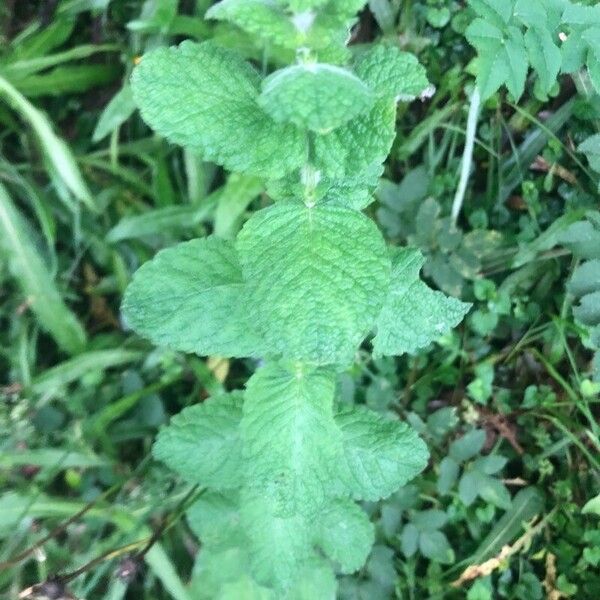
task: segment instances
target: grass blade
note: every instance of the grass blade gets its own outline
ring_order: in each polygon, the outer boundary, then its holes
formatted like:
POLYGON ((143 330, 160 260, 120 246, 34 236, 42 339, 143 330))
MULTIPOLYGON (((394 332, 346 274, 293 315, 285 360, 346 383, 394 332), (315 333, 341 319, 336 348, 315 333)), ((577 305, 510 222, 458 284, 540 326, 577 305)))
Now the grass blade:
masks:
POLYGON ((50 122, 43 113, 32 104, 8 81, 0 76, 0 94, 31 126, 37 136, 43 151, 47 159, 53 166, 71 192, 90 209, 97 212, 97 207, 77 165, 75 158, 66 143, 54 133, 50 122))
POLYGON ((71 354, 78 354, 86 344, 86 335, 84 329, 75 316, 64 303, 52 277, 29 236, 25 222, 10 198, 5 187, 0 185, 0 246, 6 254, 11 270, 42 327, 51 335, 62 349, 71 354))

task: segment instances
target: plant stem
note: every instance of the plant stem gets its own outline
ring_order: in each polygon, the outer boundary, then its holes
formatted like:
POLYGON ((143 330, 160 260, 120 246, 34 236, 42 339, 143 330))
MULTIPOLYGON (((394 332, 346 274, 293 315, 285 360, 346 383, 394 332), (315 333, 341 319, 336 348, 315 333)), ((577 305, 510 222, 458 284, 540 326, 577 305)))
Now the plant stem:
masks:
POLYGON ((479 90, 476 86, 471 96, 468 116, 466 134, 465 145, 462 160, 461 171, 459 183, 453 202, 451 216, 452 224, 455 226, 463 203, 472 163, 475 136, 481 101, 479 90))

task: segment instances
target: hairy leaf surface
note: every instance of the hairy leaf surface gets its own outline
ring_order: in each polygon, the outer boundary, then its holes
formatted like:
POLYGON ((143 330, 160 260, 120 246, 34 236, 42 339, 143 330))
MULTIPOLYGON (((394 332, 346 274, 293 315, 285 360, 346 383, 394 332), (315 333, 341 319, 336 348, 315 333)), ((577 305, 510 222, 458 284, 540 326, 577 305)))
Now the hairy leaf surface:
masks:
POLYGON ((396 46, 375 45, 359 57, 354 67, 357 75, 379 96, 405 101, 417 98, 429 85, 424 67, 420 64, 415 56, 409 53, 400 51, 396 46))
POLYGON ((382 305, 389 283, 390 263, 383 239, 373 222, 356 211, 329 205, 309 207, 299 204, 277 204, 254 214, 244 227, 238 238, 238 248, 244 276, 248 283, 248 309, 258 333, 272 354, 321 364, 350 362, 358 345, 372 327, 382 305))
POLYGON ((428 452, 424 442, 419 438, 414 430, 404 423, 383 417, 361 406, 340 412, 335 418, 342 432, 344 448, 344 458, 346 467, 345 482, 354 499, 375 500, 388 496, 420 472, 427 464, 428 452))
POLYGON ((190 482, 212 487, 219 490, 239 487, 242 474, 242 460, 239 439, 243 395, 240 391, 211 398, 200 404, 186 408, 173 418, 169 426, 161 430, 153 448, 154 456, 190 482))
POLYGON ((244 445, 244 456, 249 468, 246 473, 247 485, 273 500, 273 505, 281 514, 308 513, 314 512, 326 498, 334 493, 336 461, 341 450, 341 435, 335 424, 333 416, 334 373, 328 369, 317 369, 291 365, 287 366, 272 363, 258 370, 248 383, 242 423, 242 433, 244 445))
POLYGON ((334 129, 370 108, 373 102, 373 93, 359 78, 346 69, 326 64, 304 64, 291 66, 275 72, 263 81, 259 103, 272 118, 279 122, 291 122, 298 126, 319 132, 334 129))
POLYGON ((246 356, 260 352, 260 342, 252 333, 244 307, 245 290, 234 244, 214 237, 189 241, 159 252, 154 259, 144 264, 136 273, 126 292, 122 308, 127 323, 140 334, 151 339, 154 343, 182 351, 193 352, 201 355, 246 356))
POLYGON ((177 47, 159 48, 145 55, 132 76, 133 95, 144 119, 153 129, 173 142, 197 150, 206 159, 223 165, 231 170, 272 177, 280 176, 301 165, 306 157, 306 136, 292 125, 277 123, 263 111, 257 102, 261 77, 251 66, 235 53, 208 43, 199 44, 187 41, 177 47))
POLYGON ((419 273, 425 259, 417 249, 405 248, 397 251, 393 259, 392 282, 389 293, 377 322, 377 334, 373 341, 375 355, 398 355, 406 352, 413 353, 440 337, 460 322, 471 306, 437 291, 432 291, 420 280, 419 273))

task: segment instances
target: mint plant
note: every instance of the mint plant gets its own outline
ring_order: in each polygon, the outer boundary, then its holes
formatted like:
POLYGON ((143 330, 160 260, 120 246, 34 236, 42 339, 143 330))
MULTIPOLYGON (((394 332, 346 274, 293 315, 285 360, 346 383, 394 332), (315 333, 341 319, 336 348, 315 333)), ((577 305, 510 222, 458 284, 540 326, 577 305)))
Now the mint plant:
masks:
POLYGON ((392 494, 427 466, 428 454, 424 443, 408 425, 361 407, 339 407, 336 402, 336 377, 353 362, 357 349, 371 332, 374 355, 396 355, 421 349, 459 323, 470 306, 429 289, 418 277, 424 259, 415 248, 388 248, 376 225, 361 212, 370 202, 394 137, 396 103, 416 98, 429 87, 425 71, 414 56, 389 45, 378 45, 355 55, 345 46, 350 25, 364 0, 226 0, 209 11, 214 18, 227 19, 266 42, 290 51, 296 62, 264 77, 239 54, 206 41, 153 50, 144 56, 132 76, 133 95, 144 119, 156 132, 227 169, 262 178, 274 203, 254 213, 233 242, 210 235, 164 250, 137 271, 124 297, 123 314, 132 328, 158 345, 201 355, 260 358, 260 364, 244 390, 220 395, 183 410, 159 435, 153 454, 186 480, 207 488, 187 516, 202 544, 193 582, 194 598, 329 598, 335 595, 334 567, 347 574, 363 566, 374 539, 373 526, 356 501, 374 501, 392 494))

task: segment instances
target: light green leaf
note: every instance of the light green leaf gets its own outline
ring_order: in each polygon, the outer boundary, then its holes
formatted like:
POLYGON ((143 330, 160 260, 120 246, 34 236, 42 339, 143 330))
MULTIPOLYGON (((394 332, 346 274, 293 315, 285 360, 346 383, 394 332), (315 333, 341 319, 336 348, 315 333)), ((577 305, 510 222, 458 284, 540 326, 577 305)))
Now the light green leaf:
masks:
MULTIPOLYGON (((585 325, 590 326, 594 326, 600 324, 600 290, 599 290, 582 297, 578 306, 574 307, 573 312, 574 316, 585 325)), ((596 282, 596 287, 598 287, 598 282, 596 282)))
POLYGON ((493 95, 510 76, 510 70, 504 46, 504 33, 490 22, 478 18, 471 23, 465 33, 467 39, 478 51, 477 64, 477 83, 483 100, 487 99, 493 95))
POLYGON ((600 494, 587 501, 582 510, 582 514, 594 514, 600 516, 600 494))
POLYGON ((600 134, 596 134, 589 137, 578 146, 577 150, 585 154, 592 169, 600 174, 600 134))
POLYGON ((230 600, 234 599, 243 600, 273 600, 274 596, 271 590, 258 585, 253 580, 246 576, 235 582, 227 583, 221 588, 220 593, 216 596, 217 600, 230 600))
POLYGON ((582 36, 577 33, 571 33, 561 45, 561 70, 566 73, 573 73, 583 67, 585 62, 588 49, 588 47, 582 36))
MULTIPOLYGON (((71 383, 76 381, 92 371, 100 371, 111 368, 120 367, 143 358, 143 353, 116 347, 105 350, 98 350, 81 353, 76 356, 42 372, 34 378, 29 390, 37 394, 42 394, 47 398, 57 395, 64 396, 64 387, 71 383)), ((66 326, 63 319, 63 326, 66 326)), ((49 302, 46 298, 44 302, 49 302)))
POLYGON ((326 498, 336 492, 334 471, 341 448, 341 437, 333 418, 333 400, 335 384, 335 375, 333 371, 299 366, 283 366, 276 363, 270 363, 257 371, 248 382, 243 412, 242 429, 244 448, 244 458, 247 464, 246 485, 264 497, 268 497, 277 511, 285 514, 314 513, 326 498))
POLYGON ((359 569, 364 563, 371 549, 374 539, 374 527, 364 511, 353 502, 349 500, 337 500, 326 507, 320 518, 320 532, 317 540, 319 545, 328 557, 340 564, 342 573, 350 573, 359 569))
POLYGON ((585 262, 577 267, 567 285, 568 291, 577 298, 590 294, 600 289, 600 259, 596 259, 585 262))
POLYGON ((562 17, 564 22, 573 25, 598 25, 600 18, 600 6, 585 6, 581 4, 570 2, 566 4, 562 17))
POLYGON ((469 6, 480 16, 499 27, 501 27, 508 24, 512 16, 515 4, 515 0, 469 0, 469 6))
POLYGON ((417 249, 406 248, 397 250, 393 259, 392 282, 388 296, 377 321, 377 333, 373 341, 375 355, 398 355, 405 352, 413 353, 427 345, 457 325, 468 311, 471 305, 445 295, 441 292, 431 290, 419 279, 419 272, 425 260, 417 249))
POLYGON ((597 93, 600 94, 600 51, 590 48, 587 55, 587 66, 590 79, 597 93))
POLYGON ((482 429, 473 429, 461 437, 455 440, 450 444, 449 455, 452 459, 459 463, 463 463, 477 455, 480 452, 484 445, 486 440, 486 432, 482 429))
POLYGON ((218 163, 233 171, 246 172, 269 177, 278 177, 300 166, 306 159, 306 136, 292 125, 277 123, 266 114, 257 103, 260 81, 258 73, 235 53, 208 43, 199 44, 187 41, 177 47, 159 48, 145 55, 133 74, 132 81, 134 96, 144 119, 151 127, 171 141, 198 151, 206 160, 218 163))
POLYGON ((263 0, 222 0, 210 8, 205 14, 205 18, 230 21, 248 33, 284 47, 295 47, 295 43, 300 33, 292 21, 277 4, 263 0))
POLYGON ((378 44, 373 46, 359 57, 354 67, 356 74, 379 96, 405 101, 417 98, 429 85, 424 67, 420 64, 415 56, 409 53, 400 51, 397 47, 378 44))
POLYGON ((300 204, 278 204, 253 214, 239 235, 237 245, 249 296, 247 308, 258 334, 272 354, 321 364, 350 362, 358 345, 372 327, 383 302, 389 280, 390 265, 383 239, 373 222, 355 211, 333 206, 308 207, 300 204))
POLYGON ((41 148, 48 163, 72 193, 78 199, 90 209, 97 212, 97 208, 91 194, 83 178, 76 161, 68 145, 54 133, 52 125, 46 116, 40 111, 20 92, 8 81, 0 76, 0 97, 4 97, 10 104, 30 125, 39 141, 41 148))
POLYGON ((342 431, 346 471, 344 475, 347 487, 355 499, 376 500, 386 497, 410 480, 425 468, 428 458, 427 447, 414 430, 404 423, 385 418, 360 406, 340 412, 335 419, 342 431))
POLYGON ((241 447, 239 439, 243 396, 240 391, 211 398, 200 404, 188 407, 174 417, 169 425, 161 430, 153 447, 153 455, 190 482, 208 486, 217 490, 230 489, 240 487, 242 476, 242 466, 241 447))
POLYGON ((238 494, 229 491, 228 495, 213 491, 205 491, 186 512, 186 517, 190 527, 205 547, 210 546, 211 551, 232 547, 243 541, 243 534, 240 527, 240 520, 238 494))
POLYGON ((261 179, 251 176, 234 173, 228 177, 227 183, 219 191, 218 201, 214 217, 214 234, 220 238, 233 239, 239 230, 246 210, 250 204, 264 190, 264 185, 261 179))
POLYGON ((15 277, 29 306, 34 313, 40 324, 54 339, 61 348, 72 355, 81 352, 86 342, 86 333, 76 316, 65 304, 50 272, 36 248, 25 221, 14 205, 5 187, 0 184, 0 250, 7 259, 11 271, 15 277))
POLYGON ((133 98, 133 94, 130 86, 127 82, 105 107, 101 114, 92 136, 92 142, 98 142, 118 128, 122 124, 132 115, 135 109, 135 104, 133 98))
POLYGON ((543 93, 547 95, 555 84, 561 65, 561 52, 554 42, 550 33, 548 30, 540 27, 534 27, 527 30, 524 37, 530 63, 537 74, 539 79, 539 85, 543 93))
POLYGON ((241 505, 241 523, 249 538, 248 550, 251 558, 253 572, 258 582, 282 589, 290 588, 305 564, 318 558, 311 541, 311 523, 299 514, 283 514, 279 512, 274 499, 257 491, 243 495, 241 505))
POLYGON ((326 132, 345 123, 354 117, 369 110, 374 102, 373 93, 359 78, 346 69, 326 64, 302 64, 288 67, 275 72, 263 81, 259 103, 274 120, 280 122, 290 122, 313 131, 326 132))
POLYGON ((367 190, 376 186, 383 169, 382 165, 388 154, 395 136, 395 124, 396 106, 393 100, 379 99, 371 111, 352 120, 327 134, 315 136, 313 145, 314 155, 313 159, 315 169, 321 173, 322 177, 331 179, 330 184, 339 181, 341 185, 347 186, 352 185, 356 190, 361 189, 367 190))
POLYGON ((514 99, 517 100, 521 97, 524 91, 528 67, 528 60, 523 36, 519 30, 515 28, 510 28, 510 33, 504 44, 504 51, 509 71, 509 76, 506 82, 507 89, 514 99))
POLYGON ((454 552, 451 547, 445 534, 440 531, 426 531, 419 534, 419 549, 422 555, 430 559, 443 564, 450 564, 454 562, 455 558, 454 552))
POLYGON ((237 356, 249 356, 260 352, 261 343, 253 335, 247 319, 244 304, 244 288, 241 271, 233 243, 211 237, 182 243, 162 251, 137 271, 125 294, 122 309, 126 321, 135 331, 156 343, 176 350, 204 355, 237 356))

